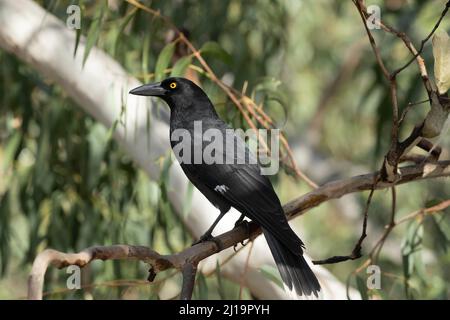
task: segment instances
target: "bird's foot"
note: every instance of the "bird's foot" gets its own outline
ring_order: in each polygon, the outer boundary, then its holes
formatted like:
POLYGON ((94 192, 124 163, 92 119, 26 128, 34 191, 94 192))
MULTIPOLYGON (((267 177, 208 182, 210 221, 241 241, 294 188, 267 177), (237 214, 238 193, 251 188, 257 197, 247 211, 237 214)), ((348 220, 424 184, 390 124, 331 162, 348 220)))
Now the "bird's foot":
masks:
POLYGON ((235 223, 234 228, 236 228, 242 224, 245 223, 247 223, 247 221, 243 219, 246 217, 242 214, 241 215, 235 223))
POLYGON ((193 242, 192 245, 193 246, 203 242, 209 241, 213 239, 213 236, 212 235, 207 233, 207 234, 202 235, 198 240, 193 242))
MULTIPOLYGON (((233 228, 236 228, 242 225, 244 225, 245 226, 247 230, 247 235, 250 232, 249 225, 248 221, 240 218, 237 222, 236 220, 235 227, 233 228)), ((241 247, 243 247, 248 244, 249 241, 248 240, 245 244, 244 240, 239 243, 243 246, 241 247)), ((237 251, 236 247, 237 249, 238 244, 235 244, 233 247, 233 249, 236 253, 237 251)))
POLYGON ((220 251, 221 251, 223 246, 221 242, 221 241, 214 237, 210 234, 203 234, 198 240, 193 242, 192 245, 192 246, 205 242, 210 241, 214 242, 219 250, 220 251))

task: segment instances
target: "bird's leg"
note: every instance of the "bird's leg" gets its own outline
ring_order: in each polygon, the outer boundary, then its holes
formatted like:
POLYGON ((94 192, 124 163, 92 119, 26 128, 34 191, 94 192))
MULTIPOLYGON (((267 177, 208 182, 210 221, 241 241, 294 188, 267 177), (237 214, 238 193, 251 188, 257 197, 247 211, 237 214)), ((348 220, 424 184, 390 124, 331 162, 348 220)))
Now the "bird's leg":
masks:
POLYGON ((207 231, 200 237, 198 241, 196 241, 191 245, 195 245, 202 242, 209 241, 214 241, 220 249, 221 246, 217 241, 216 242, 212 236, 212 233, 214 229, 218 223, 223 217, 225 215, 226 211, 221 211, 219 215, 207 231))
MULTIPOLYGON (((244 216, 246 215, 242 214, 241 215, 235 223, 234 229, 235 228, 236 228, 243 224, 246 226, 248 234, 249 232, 249 226, 247 221, 243 219, 246 217, 244 216)), ((237 245, 236 243, 233 247, 233 248, 235 252, 237 251, 236 249, 237 245)), ((240 241, 241 245, 244 246, 247 244, 243 242, 245 241, 240 241)))
POLYGON ((235 223, 234 228, 238 227, 244 220, 245 216, 244 214, 241 214, 237 221, 235 223))

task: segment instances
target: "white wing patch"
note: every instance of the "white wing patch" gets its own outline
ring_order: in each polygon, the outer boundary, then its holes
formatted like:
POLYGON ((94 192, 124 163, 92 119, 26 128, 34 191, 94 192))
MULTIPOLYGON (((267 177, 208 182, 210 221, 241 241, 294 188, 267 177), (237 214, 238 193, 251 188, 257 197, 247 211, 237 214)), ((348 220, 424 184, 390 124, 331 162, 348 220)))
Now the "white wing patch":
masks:
POLYGON ((214 191, 218 192, 222 194, 224 194, 229 188, 225 185, 217 185, 214 189, 214 191))

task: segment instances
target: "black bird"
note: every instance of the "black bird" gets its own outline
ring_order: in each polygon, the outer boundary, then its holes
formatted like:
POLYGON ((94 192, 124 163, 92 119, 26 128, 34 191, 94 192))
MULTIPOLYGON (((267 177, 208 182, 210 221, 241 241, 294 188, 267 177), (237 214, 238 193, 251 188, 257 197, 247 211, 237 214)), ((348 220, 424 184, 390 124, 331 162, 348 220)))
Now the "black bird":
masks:
MULTIPOLYGON (((288 288, 295 291, 298 295, 317 296, 320 289, 319 282, 303 257, 304 244, 289 226, 280 202, 268 178, 261 174, 261 167, 257 164, 238 162, 244 157, 253 157, 242 138, 233 133, 232 137, 238 150, 244 150, 244 155, 224 145, 221 157, 232 151, 235 161, 216 163, 194 163, 195 146, 191 146, 192 154, 188 157, 191 161, 180 161, 181 154, 177 156, 183 171, 196 188, 200 190, 212 204, 220 210, 220 215, 206 233, 201 237, 200 241, 210 240, 212 231, 219 221, 232 206, 242 214, 238 222, 246 216, 260 225, 281 275, 283 281, 288 288)), ((217 114, 213 105, 202 89, 188 79, 182 78, 169 78, 161 82, 143 85, 130 91, 133 95, 155 96, 164 100, 170 108, 170 136, 178 129, 188 130, 191 136, 194 132, 194 122, 201 121, 203 132, 209 129, 217 129, 221 131, 224 137, 229 137, 229 127, 217 114)), ((176 146, 178 142, 171 139, 172 149, 176 146)), ((202 141, 201 152, 208 143, 202 141)))

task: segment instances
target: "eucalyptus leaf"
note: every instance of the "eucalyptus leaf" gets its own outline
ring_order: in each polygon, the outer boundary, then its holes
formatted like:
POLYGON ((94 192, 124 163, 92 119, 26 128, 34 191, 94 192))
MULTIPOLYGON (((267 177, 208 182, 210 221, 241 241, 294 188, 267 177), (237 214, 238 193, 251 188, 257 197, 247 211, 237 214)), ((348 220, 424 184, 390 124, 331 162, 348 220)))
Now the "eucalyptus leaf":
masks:
POLYGON ((266 265, 263 265, 263 266, 259 268, 259 270, 264 277, 269 280, 273 282, 279 287, 282 289, 283 289, 283 284, 278 271, 275 267, 270 266, 266 265))
POLYGON ((192 208, 192 204, 194 187, 192 184, 193 183, 188 183, 186 193, 183 202, 183 216, 187 216, 190 212, 192 208))
POLYGON ((200 51, 204 56, 208 56, 216 58, 227 64, 231 64, 232 60, 232 59, 229 53, 224 50, 217 42, 210 41, 205 43, 204 43, 200 50, 200 51))
POLYGON ((222 300, 226 299, 226 296, 224 286, 222 279, 220 264, 218 260, 216 260, 216 265, 215 272, 218 283, 218 291, 219 295, 222 300))
POLYGON ((447 253, 447 248, 449 244, 449 241, 447 237, 440 224, 434 215, 427 215, 424 220, 424 230, 425 228, 424 237, 424 244, 433 249, 438 253, 443 254, 447 253))
POLYGON ((4 151, 2 162, 2 169, 5 170, 8 168, 13 160, 19 146, 20 142, 22 138, 22 134, 20 131, 16 131, 9 140, 4 151))
POLYGON ((198 299, 203 300, 209 299, 208 298, 208 288, 205 276, 200 272, 198 272, 196 277, 197 279, 196 283, 198 288, 198 299))
POLYGON ((186 56, 184 57, 183 57, 176 62, 172 69, 171 76, 174 77, 183 77, 185 74, 187 69, 191 63, 192 59, 192 57, 190 56, 186 56))
POLYGON ((9 192, 6 192, 0 200, 0 276, 4 276, 7 270, 9 264, 10 258, 10 240, 11 234, 10 230, 11 224, 10 225, 11 216, 10 203, 9 192))
POLYGON ((92 189, 96 184, 100 176, 101 172, 101 165, 106 148, 108 139, 108 132, 104 126, 100 124, 95 124, 92 128, 87 138, 89 145, 89 149, 87 185, 88 189, 92 189))
POLYGON ((360 294, 361 294, 361 298, 364 300, 368 300, 369 298, 368 296, 366 283, 362 277, 358 276, 356 276, 356 280, 357 288, 360 294))
POLYGON ((175 43, 168 43, 170 44, 166 45, 160 53, 157 60, 155 68, 155 80, 158 81, 162 80, 165 76, 165 71, 168 67, 169 65, 174 52, 175 47, 175 43))
POLYGON ((100 35, 102 20, 107 7, 106 8, 107 2, 103 1, 97 8, 94 16, 92 24, 91 24, 87 35, 85 48, 82 65, 84 66, 85 63, 89 55, 91 49, 94 47, 98 40, 100 35))
POLYGON ((115 39, 114 40, 114 44, 112 54, 112 56, 115 56, 117 51, 118 46, 120 42, 120 39, 123 34, 125 29, 132 19, 136 16, 137 10, 133 9, 123 18, 118 28, 115 39))
POLYGON ((433 52, 434 58, 434 73, 437 87, 440 94, 445 94, 449 90, 450 86, 450 39, 446 31, 442 30, 438 30, 434 35, 432 41, 433 52))

